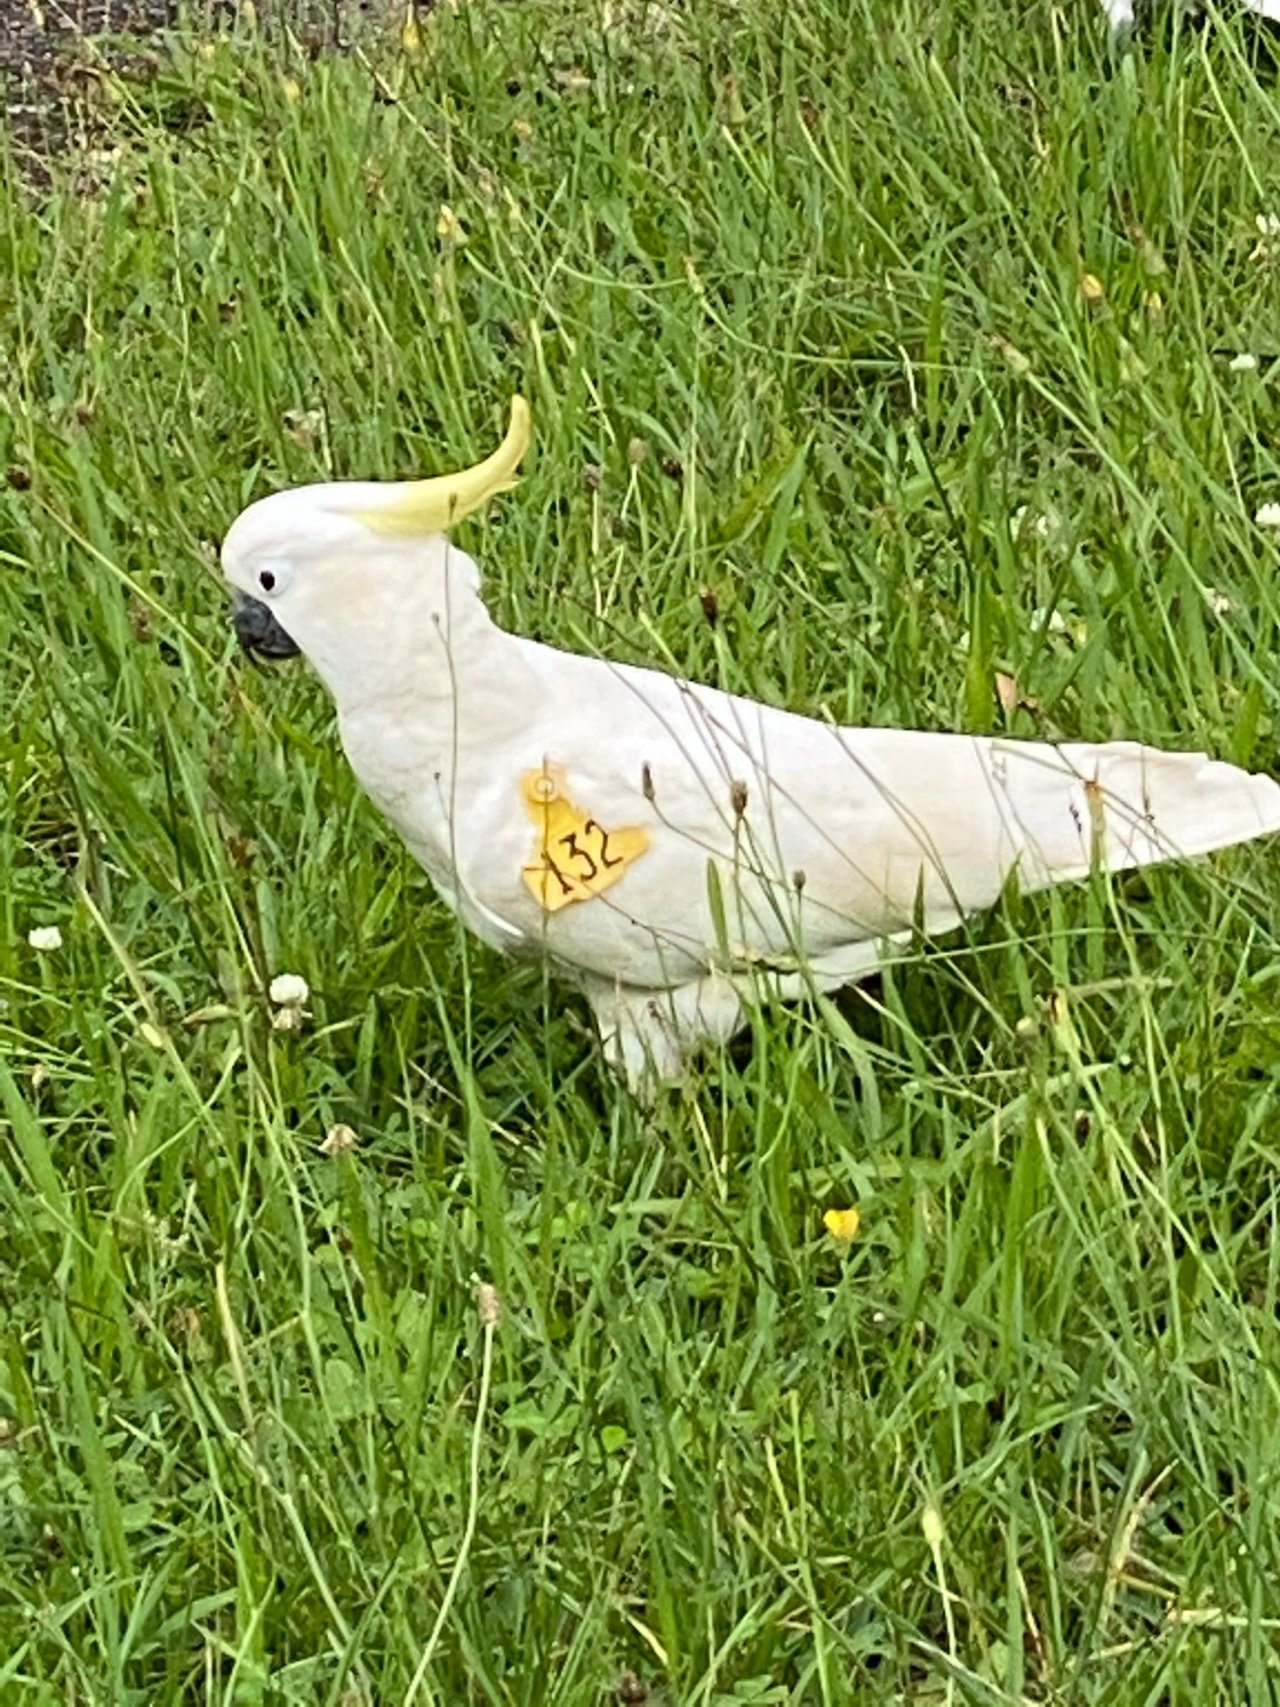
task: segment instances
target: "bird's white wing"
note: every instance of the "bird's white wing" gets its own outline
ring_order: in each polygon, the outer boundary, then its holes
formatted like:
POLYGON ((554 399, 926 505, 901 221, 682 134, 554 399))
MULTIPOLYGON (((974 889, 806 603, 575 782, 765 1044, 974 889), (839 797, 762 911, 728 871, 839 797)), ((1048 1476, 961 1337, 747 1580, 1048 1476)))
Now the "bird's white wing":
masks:
MULTIPOLYGON (((994 901, 1012 874, 1027 888, 1213 849, 1280 828, 1280 787, 1209 759, 1120 744, 1060 746, 884 729, 841 729, 663 675, 543 648, 497 629, 479 597, 479 568, 440 531, 508 484, 528 440, 528 409, 517 399, 501 450, 470 471, 425 482, 326 484, 260 499, 236 520, 223 543, 223 567, 237 594, 236 629, 246 645, 276 656, 302 649, 334 695, 343 743, 358 777, 466 922, 489 941, 511 952, 540 952, 582 981, 612 1051, 632 1077, 673 1070, 693 1042, 731 1035, 750 970, 765 967, 788 989, 855 978, 874 964, 881 943, 916 927, 939 933, 994 901)), ((1252 0, 1256 10, 1280 9, 1280 0, 1252 0)))
POLYGON ((1193 855, 1280 828, 1280 789, 1270 780, 1194 754, 1170 754, 1128 743, 1067 746, 890 729, 843 729, 650 672, 545 651, 547 695, 507 757, 507 772, 526 777, 540 765, 554 778, 567 815, 554 822, 569 861, 547 877, 543 893, 510 883, 515 866, 531 858, 530 827, 507 850, 504 871, 494 871, 492 826, 484 832, 486 861, 474 860, 471 878, 483 902, 564 965, 643 987, 668 988, 715 966, 725 970, 859 965, 858 949, 922 924, 937 933, 994 902, 1013 873, 1027 890, 1084 876, 1096 865, 1115 870, 1193 855), (584 844, 574 831, 589 823, 613 838, 633 833, 645 843, 606 886, 565 898, 574 876, 621 842, 584 844))

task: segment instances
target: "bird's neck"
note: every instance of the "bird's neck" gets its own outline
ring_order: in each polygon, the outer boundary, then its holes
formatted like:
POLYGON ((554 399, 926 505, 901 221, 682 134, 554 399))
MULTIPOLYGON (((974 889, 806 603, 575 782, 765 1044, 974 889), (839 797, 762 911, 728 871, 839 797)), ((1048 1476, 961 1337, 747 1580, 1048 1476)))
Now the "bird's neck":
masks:
POLYGON ((503 681, 505 655, 515 642, 493 622, 476 588, 460 577, 442 576, 429 595, 405 602, 389 613, 376 607, 347 609, 340 633, 316 638, 303 649, 345 718, 366 708, 384 711, 399 703, 417 713, 446 712, 457 697, 503 681))
POLYGON ((319 667, 334 696, 344 750, 366 792, 399 829, 428 870, 443 884, 452 858, 451 804, 459 770, 479 774, 494 754, 527 729, 541 688, 526 642, 501 630, 491 618, 474 590, 464 600, 422 612, 415 626, 404 625, 390 641, 384 634, 383 657, 362 662, 355 655, 334 661, 331 674, 319 667))

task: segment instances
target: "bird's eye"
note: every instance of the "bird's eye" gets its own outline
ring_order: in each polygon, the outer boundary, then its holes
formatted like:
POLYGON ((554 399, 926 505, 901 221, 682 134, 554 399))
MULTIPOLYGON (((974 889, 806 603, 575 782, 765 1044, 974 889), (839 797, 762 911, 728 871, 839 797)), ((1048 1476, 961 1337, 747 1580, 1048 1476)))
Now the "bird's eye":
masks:
MULTIPOLYGON (((264 595, 278 595, 286 591, 291 578, 292 568, 290 560, 283 556, 269 556, 264 554, 254 565, 254 574, 257 585, 264 595)), ((0 4, 0 12, 4 8, 0 4)))

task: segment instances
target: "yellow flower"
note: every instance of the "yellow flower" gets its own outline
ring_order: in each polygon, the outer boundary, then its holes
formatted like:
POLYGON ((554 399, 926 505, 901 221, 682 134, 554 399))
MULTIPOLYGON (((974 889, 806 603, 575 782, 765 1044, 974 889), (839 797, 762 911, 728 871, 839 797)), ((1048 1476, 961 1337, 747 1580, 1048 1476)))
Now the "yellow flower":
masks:
POLYGON ((929 1502, 924 1507, 921 1514, 922 1530, 928 1546, 935 1555, 940 1551, 945 1537, 945 1528, 941 1512, 936 1504, 929 1502))
POLYGON ((436 235, 448 244, 458 244, 465 240, 464 232, 461 223, 449 204, 443 204, 440 209, 436 224, 436 235))
POLYGON ((827 1210, 823 1217, 824 1226, 831 1237, 838 1245, 847 1246, 856 1238, 860 1227, 860 1214, 856 1206, 842 1209, 832 1208, 827 1210))

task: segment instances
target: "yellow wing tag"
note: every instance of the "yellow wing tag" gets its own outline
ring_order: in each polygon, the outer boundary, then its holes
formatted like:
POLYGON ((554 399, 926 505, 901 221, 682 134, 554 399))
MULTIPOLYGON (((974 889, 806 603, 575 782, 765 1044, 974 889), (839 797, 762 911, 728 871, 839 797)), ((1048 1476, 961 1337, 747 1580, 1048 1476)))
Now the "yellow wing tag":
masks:
POLYGON ((523 879, 542 907, 549 912, 598 896, 622 878, 630 864, 643 855, 649 846, 650 836, 644 828, 607 829, 569 800, 564 773, 545 765, 522 778, 522 797, 537 830, 532 862, 522 868, 523 879))

